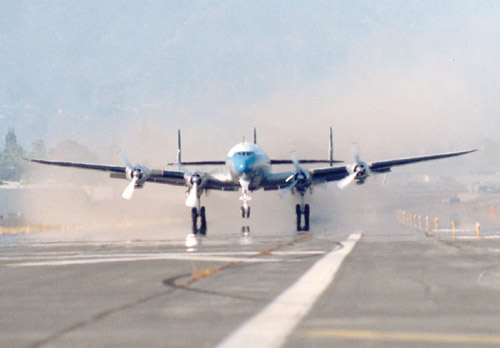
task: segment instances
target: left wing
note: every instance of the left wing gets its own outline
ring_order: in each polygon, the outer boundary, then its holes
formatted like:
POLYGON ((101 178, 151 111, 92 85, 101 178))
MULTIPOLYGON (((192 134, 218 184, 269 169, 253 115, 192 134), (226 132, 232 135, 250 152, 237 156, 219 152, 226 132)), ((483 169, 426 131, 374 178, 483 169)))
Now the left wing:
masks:
POLYGON ((103 171, 114 173, 121 173, 125 174, 126 167, 120 166, 102 165, 98 164, 94 164, 75 162, 56 161, 36 159, 32 158, 23 158, 28 161, 42 164, 58 166, 65 167, 71 167, 85 169, 103 171))
MULTIPOLYGON (((108 172, 111 178, 123 179, 127 179, 127 167, 123 166, 117 166, 76 162, 57 161, 37 159, 29 158, 25 158, 25 160, 36 163, 55 166, 75 168, 108 172)), ((155 170, 148 170, 147 177, 145 181, 152 182, 175 185, 186 186, 183 172, 177 171, 155 170)))
MULTIPOLYGON (((445 153, 411 157, 387 160, 369 163, 368 164, 368 171, 374 173, 386 173, 391 171, 391 167, 427 161, 446 158, 454 157, 463 155, 477 151, 476 149, 472 150, 445 153)), ((357 163, 340 167, 331 167, 312 169, 310 172, 312 176, 313 183, 317 183, 341 180, 352 174, 357 163)))
MULTIPOLYGON (((133 172, 137 170, 142 173, 136 174, 144 178, 143 182, 150 182, 180 186, 189 186, 191 172, 165 170, 161 169, 148 169, 139 165, 131 166, 117 166, 77 162, 55 161, 30 158, 25 158, 26 161, 48 165, 75 168, 108 172, 111 178, 131 180, 133 177, 133 172)), ((203 189, 226 190, 230 191, 238 189, 238 184, 226 177, 220 177, 216 175, 211 175, 207 173, 202 173, 206 182, 203 189)))

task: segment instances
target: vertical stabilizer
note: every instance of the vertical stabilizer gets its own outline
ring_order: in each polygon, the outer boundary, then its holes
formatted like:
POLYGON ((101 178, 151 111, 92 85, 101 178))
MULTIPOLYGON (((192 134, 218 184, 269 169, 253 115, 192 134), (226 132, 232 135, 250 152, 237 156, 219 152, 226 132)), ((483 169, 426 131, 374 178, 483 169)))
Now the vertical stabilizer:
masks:
POLYGON ((257 144, 257 132, 255 127, 254 130, 254 144, 257 144))
POLYGON ((177 153, 177 164, 181 164, 181 133, 179 128, 178 131, 178 136, 177 153))
POLYGON ((330 131, 329 148, 329 156, 330 166, 333 166, 333 160, 334 162, 333 155, 333 134, 332 127, 330 127, 330 131))

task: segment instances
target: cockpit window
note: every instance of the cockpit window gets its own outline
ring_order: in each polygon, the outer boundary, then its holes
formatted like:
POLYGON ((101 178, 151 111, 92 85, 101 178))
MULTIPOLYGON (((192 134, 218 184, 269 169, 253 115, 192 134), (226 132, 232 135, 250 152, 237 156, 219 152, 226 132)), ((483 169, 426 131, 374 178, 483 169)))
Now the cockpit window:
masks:
POLYGON ((236 156, 254 156, 255 154, 255 152, 236 152, 236 156))

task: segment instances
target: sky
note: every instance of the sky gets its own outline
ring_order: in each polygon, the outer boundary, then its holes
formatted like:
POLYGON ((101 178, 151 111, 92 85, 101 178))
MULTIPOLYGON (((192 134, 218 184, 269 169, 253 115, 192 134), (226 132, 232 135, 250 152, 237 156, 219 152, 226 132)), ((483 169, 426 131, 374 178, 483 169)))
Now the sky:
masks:
POLYGON ((500 59, 500 2, 494 1, 93 1, 5 1, 0 3, 0 135, 6 134, 8 127, 13 127, 21 144, 29 151, 36 140, 43 139, 49 148, 69 138, 84 144, 105 159, 112 148, 120 148, 135 160, 163 163, 174 160, 177 129, 183 130, 183 156, 184 160, 223 159, 231 146, 258 129, 259 141, 271 157, 286 157, 291 149, 296 150, 304 157, 327 157, 328 127, 334 126, 336 156, 349 161, 351 143, 358 142, 362 155, 374 160, 394 157, 477 147, 486 139, 499 141, 500 59))

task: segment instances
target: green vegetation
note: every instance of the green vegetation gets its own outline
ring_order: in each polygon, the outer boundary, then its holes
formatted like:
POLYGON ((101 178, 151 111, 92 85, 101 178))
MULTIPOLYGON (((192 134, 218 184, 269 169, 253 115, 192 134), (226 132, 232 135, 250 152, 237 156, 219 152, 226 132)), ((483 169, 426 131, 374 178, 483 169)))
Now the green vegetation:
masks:
POLYGON ((22 179, 32 180, 28 171, 28 166, 22 157, 45 158, 54 158, 67 160, 96 162, 98 159, 97 155, 89 150, 85 145, 82 145, 72 140, 66 140, 58 144, 53 148, 47 150, 45 143, 41 138, 32 144, 33 148, 31 152, 27 153, 17 142, 17 138, 13 129, 9 127, 5 140, 5 147, 0 153, 0 186, 6 181, 18 181, 22 179))
POLYGON ((18 145, 15 133, 13 129, 9 127, 7 134, 5 138, 5 147, 0 154, 0 183, 2 180, 9 181, 16 181, 20 180, 24 170, 24 164, 22 159, 25 153, 24 149, 19 145, 18 145))

